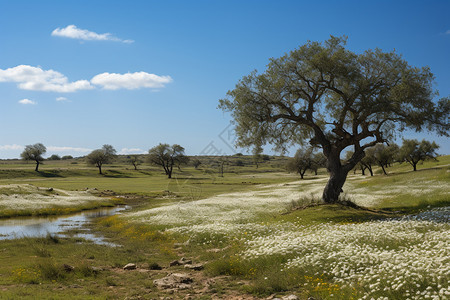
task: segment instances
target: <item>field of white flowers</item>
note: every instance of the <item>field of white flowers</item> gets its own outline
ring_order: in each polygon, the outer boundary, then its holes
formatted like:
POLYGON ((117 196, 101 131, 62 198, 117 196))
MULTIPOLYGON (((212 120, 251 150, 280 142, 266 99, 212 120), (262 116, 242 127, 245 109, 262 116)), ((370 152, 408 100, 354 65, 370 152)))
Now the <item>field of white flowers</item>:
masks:
MULTIPOLYGON (((241 244, 237 256, 249 262, 276 256, 283 262, 279 266, 280 272, 298 272, 314 278, 325 277, 339 289, 358 288, 360 292, 358 297, 364 299, 450 299, 449 283, 450 279, 450 208, 441 208, 410 216, 358 223, 344 223, 332 222, 316 224, 306 224, 300 220, 266 223, 264 217, 285 211, 288 204, 305 196, 316 195, 322 191, 326 178, 322 179, 259 187, 255 191, 219 195, 211 198, 190 202, 172 204, 131 214, 129 217, 135 221, 154 224, 165 225, 168 232, 189 236, 194 240, 199 236, 208 236, 203 242, 206 246, 215 239, 223 239, 224 244, 233 239, 241 244)), ((384 197, 389 196, 387 190, 369 194, 362 188, 357 188, 348 196, 359 200, 359 204, 374 205, 384 197)), ((393 186, 393 194, 397 189, 413 191, 418 188, 412 181, 410 186, 393 186)), ((338 293, 329 293, 326 297, 344 299, 338 293)), ((351 189, 353 182, 347 183, 347 190, 351 189)), ((443 190, 449 193, 447 188, 440 186, 443 190)))
POLYGON ((86 191, 71 191, 59 189, 47 188, 43 188, 28 184, 10 184, 8 185, 0 185, 0 208, 7 210, 13 210, 17 211, 26 210, 35 210, 52 208, 56 206, 61 207, 76 207, 104 200, 99 197, 97 197, 86 191))

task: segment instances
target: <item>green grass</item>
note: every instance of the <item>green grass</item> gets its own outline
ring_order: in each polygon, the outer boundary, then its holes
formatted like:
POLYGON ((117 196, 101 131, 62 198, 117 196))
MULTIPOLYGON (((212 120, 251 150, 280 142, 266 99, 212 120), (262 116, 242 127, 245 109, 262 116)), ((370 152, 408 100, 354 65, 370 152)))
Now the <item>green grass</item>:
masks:
MULTIPOLYGON (((280 270, 280 266, 290 257, 285 255, 276 255, 250 260, 242 259, 239 255, 251 233, 235 232, 226 235, 206 233, 189 236, 164 232, 166 226, 137 223, 118 216, 100 218, 91 228, 94 232, 100 232, 113 242, 124 246, 115 248, 99 245, 77 238, 59 238, 52 236, 11 240, 0 240, 0 298, 13 299, 91 299, 156 298, 170 296, 167 292, 158 290, 153 286, 152 281, 170 272, 186 272, 182 267, 167 268, 169 262, 182 256, 207 263, 205 271, 197 273, 197 282, 213 278, 215 282, 201 295, 195 295, 197 299, 235 295, 250 294, 263 297, 295 293, 301 298, 330 299, 332 293, 336 299, 358 299, 364 294, 364 287, 356 285, 352 288, 337 286, 330 277, 317 268, 280 270), (124 272, 121 268, 130 261, 146 271, 138 272, 124 272), (63 264, 74 266, 74 272, 64 271, 63 264), (156 264, 165 267, 161 270, 152 270, 156 264), (94 271, 92 267, 101 268, 100 272, 94 271)), ((40 167, 41 172, 34 172, 34 165, 16 161, 0 163, 0 185, 28 183, 44 188, 52 187, 67 190, 82 190, 88 187, 99 191, 112 190, 119 194, 131 194, 134 198, 120 201, 135 201, 134 210, 146 209, 180 201, 193 201, 224 193, 255 190, 258 185, 285 183, 299 180, 298 176, 283 171, 284 158, 277 158, 261 164, 256 168, 249 157, 235 156, 225 168, 224 178, 219 176, 216 168, 211 165, 215 158, 201 157, 202 163, 197 171, 193 166, 182 167, 182 171, 175 170, 174 179, 168 180, 161 169, 143 164, 136 171, 122 160, 104 167, 105 175, 99 175, 96 168, 86 166, 82 160, 47 162, 40 167), (243 161, 244 166, 235 166, 238 159, 243 161)), ((450 204, 448 193, 450 155, 418 165, 418 171, 413 173, 411 165, 396 164, 388 168, 389 176, 379 175, 372 177, 351 176, 348 180, 356 188, 365 189, 369 194, 387 190, 387 197, 370 210, 359 209, 338 205, 320 205, 297 209, 307 203, 309 199, 300 199, 285 208, 286 214, 276 213, 261 214, 249 221, 263 224, 267 227, 290 223, 310 227, 325 223, 338 224, 357 224, 375 220, 379 220, 450 204), (431 190, 421 194, 411 194, 406 190, 394 189, 411 184, 431 190)), ((402 247, 393 241, 387 241, 377 246, 402 247)), ((11 195, 15 191, 2 187, 0 194, 11 195)), ((175 295, 182 297, 194 291, 186 290, 175 295)), ((313 181, 305 180, 301 186, 306 189, 313 181)), ((8 213, 8 209, 0 209, 0 216, 8 213)), ((398 299, 400 294, 390 294, 389 298, 398 299)), ((370 240, 361 240, 361 244, 371 244, 370 240)), ((312 179, 313 175, 307 174, 307 179, 312 179)), ((52 193, 42 189, 41 193, 52 193)), ((324 175, 325 171, 321 170, 319 175, 324 175)))

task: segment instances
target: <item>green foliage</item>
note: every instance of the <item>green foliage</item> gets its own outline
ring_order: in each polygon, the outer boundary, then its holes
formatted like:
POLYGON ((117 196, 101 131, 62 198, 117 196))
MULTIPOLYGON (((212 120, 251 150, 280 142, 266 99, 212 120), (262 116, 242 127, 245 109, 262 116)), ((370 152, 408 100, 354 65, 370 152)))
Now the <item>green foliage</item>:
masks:
POLYGON ((36 166, 35 171, 39 171, 38 170, 39 165, 44 159, 42 155, 46 153, 46 148, 43 144, 39 143, 37 143, 33 145, 26 145, 24 150, 21 154, 21 158, 26 161, 31 160, 36 162, 36 166))
POLYGON ((152 148, 149 151, 148 159, 151 164, 161 166, 164 170, 169 179, 172 177, 173 167, 175 165, 179 165, 188 163, 189 159, 184 153, 185 149, 181 146, 177 144, 171 146, 168 144, 164 144, 160 143, 159 145, 152 148))
POLYGON ((436 150, 440 147, 435 142, 431 142, 424 140, 420 142, 414 139, 412 140, 404 139, 402 146, 399 151, 398 156, 399 160, 407 162, 412 165, 415 172, 416 170, 416 166, 419 162, 423 162, 427 160, 436 159, 437 155, 436 150))
POLYGON ((436 103, 432 101, 435 94, 432 86, 433 76, 428 67, 420 68, 411 66, 399 55, 394 52, 384 52, 380 49, 370 50, 358 54, 346 49, 346 38, 332 37, 323 43, 310 42, 279 58, 271 59, 265 72, 259 74, 255 71, 241 79, 233 90, 228 91, 227 98, 220 100, 219 108, 230 112, 236 123, 237 146, 259 148, 266 144, 274 145, 276 150, 284 151, 291 145, 307 143, 321 147, 328 160, 327 168, 331 174, 329 183, 324 191, 323 197, 326 202, 336 202, 347 175, 364 156, 364 149, 386 141, 396 132, 409 128, 419 131, 424 129, 433 130, 442 135, 449 136, 450 125, 447 120, 450 112, 450 101, 447 97, 436 103), (341 166, 340 153, 349 146, 354 147, 354 155, 341 166))
POLYGON ((103 164, 111 163, 116 156, 116 150, 110 145, 103 145, 102 149, 93 150, 91 153, 86 156, 86 162, 91 165, 95 165, 99 170, 99 174, 102 174, 102 170, 101 168, 103 164))
POLYGON ((51 155, 48 159, 49 160, 61 160, 61 157, 59 155, 55 154, 51 155))

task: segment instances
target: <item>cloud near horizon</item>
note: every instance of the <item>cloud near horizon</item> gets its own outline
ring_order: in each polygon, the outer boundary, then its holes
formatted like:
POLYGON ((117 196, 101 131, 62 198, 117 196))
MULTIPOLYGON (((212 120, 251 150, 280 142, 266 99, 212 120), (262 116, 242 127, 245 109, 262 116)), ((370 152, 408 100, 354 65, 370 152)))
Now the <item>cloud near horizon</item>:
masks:
POLYGON ((25 105, 34 105, 38 103, 32 100, 26 99, 21 99, 23 100, 19 100, 18 103, 25 105))
POLYGON ((77 147, 59 146, 48 146, 47 149, 47 151, 54 152, 78 152, 85 153, 93 151, 93 149, 87 148, 77 147))
POLYGON ((80 90, 88 90, 94 88, 88 80, 80 80, 73 82, 69 82, 67 77, 57 71, 51 70, 44 70, 39 67, 35 67, 27 65, 19 65, 15 67, 6 69, 0 69, 0 82, 13 82, 17 83, 19 88, 25 90, 55 92, 60 92, 64 93, 73 92, 80 90))
MULTIPOLYGON (((19 89, 37 91, 53 92, 68 93, 83 90, 89 90, 94 89, 98 86, 106 90, 152 88, 163 88, 168 83, 173 81, 170 76, 160 76, 145 72, 140 72, 120 74, 107 72, 94 76, 90 81, 86 80, 81 80, 69 82, 68 78, 61 73, 53 70, 44 70, 39 67, 35 67, 27 65, 20 65, 15 67, 6 69, 0 69, 0 82, 16 82, 19 89)), ((59 97, 56 101, 63 101, 63 97, 59 97)))
POLYGON ((13 145, 0 145, 0 150, 20 150, 24 149, 24 146, 19 145, 15 144, 11 144, 13 145))
POLYGON ((52 31, 51 35, 53 36, 62 37, 81 40, 88 41, 110 41, 126 43, 133 43, 134 41, 129 39, 125 40, 116 37, 109 33, 100 34, 84 29, 79 28, 72 24, 64 28, 59 28, 59 27, 52 31))
POLYGON ((144 150, 139 148, 122 148, 119 152, 119 154, 125 155, 132 154, 144 154, 148 153, 144 150))

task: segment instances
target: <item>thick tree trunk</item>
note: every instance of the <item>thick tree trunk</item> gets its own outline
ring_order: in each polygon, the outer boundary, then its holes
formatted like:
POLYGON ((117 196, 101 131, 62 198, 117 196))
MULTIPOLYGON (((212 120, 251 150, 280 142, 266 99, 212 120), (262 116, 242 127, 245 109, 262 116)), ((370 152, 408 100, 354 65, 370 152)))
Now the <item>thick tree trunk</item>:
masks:
POLYGON ((369 173, 370 171, 370 176, 373 176, 373 171, 371 166, 369 168, 368 166, 369 173))
POLYGON ((98 165, 99 170, 99 174, 103 175, 102 172, 101 165, 98 165))
POLYGON ((353 168, 355 164, 351 166, 348 166, 345 168, 341 165, 339 153, 333 153, 327 157, 327 169, 330 175, 330 177, 324 190, 322 198, 325 203, 335 203, 339 201, 339 196, 341 192, 343 192, 342 188, 346 180, 347 175, 349 171, 353 168))
POLYGON ((38 170, 40 162, 36 160, 36 166, 35 171, 38 172, 38 170))
POLYGON ((414 163, 413 166, 413 170, 416 171, 418 170, 416 169, 417 163, 414 163))
POLYGON ((335 170, 330 172, 330 177, 324 190, 322 198, 325 203, 335 203, 339 201, 339 196, 341 192, 343 192, 342 188, 345 182, 348 172, 345 171, 341 169, 335 170))

